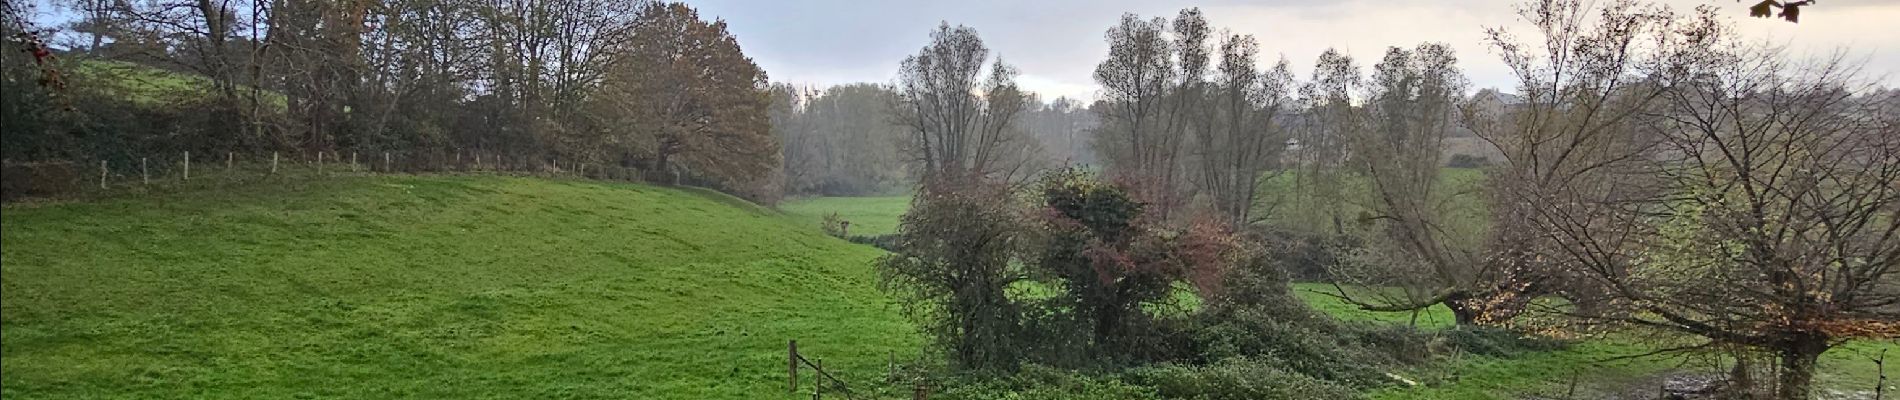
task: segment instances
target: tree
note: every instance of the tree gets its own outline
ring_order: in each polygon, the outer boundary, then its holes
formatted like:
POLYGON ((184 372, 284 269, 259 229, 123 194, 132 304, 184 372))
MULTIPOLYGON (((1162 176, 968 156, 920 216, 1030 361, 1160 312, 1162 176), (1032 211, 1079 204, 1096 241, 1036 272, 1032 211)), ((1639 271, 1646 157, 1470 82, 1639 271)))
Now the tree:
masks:
POLYGON ((675 183, 681 174, 736 190, 755 200, 766 200, 775 195, 768 187, 771 173, 779 166, 779 146, 770 133, 769 99, 764 72, 745 55, 722 21, 709 22, 699 19, 696 11, 680 3, 655 4, 642 9, 623 59, 614 64, 606 77, 601 99, 615 121, 625 124, 620 136, 650 162, 651 170, 665 180, 675 183))
MULTIPOLYGON (((1501 243, 1492 242, 1483 227, 1460 224, 1458 207, 1479 202, 1458 200, 1474 198, 1478 193, 1455 193, 1440 183, 1443 143, 1451 130, 1466 83, 1453 51, 1445 44, 1425 43, 1414 49, 1390 48, 1365 85, 1364 108, 1335 108, 1350 119, 1343 129, 1353 169, 1366 179, 1372 196, 1363 222, 1374 236, 1372 250, 1389 252, 1358 274, 1339 274, 1373 279, 1368 285, 1409 287, 1407 298, 1360 304, 1365 308, 1382 311, 1414 310, 1440 303, 1450 308, 1459 324, 1509 320, 1530 299, 1528 280, 1517 270, 1501 265, 1491 255, 1501 243)), ((1349 298, 1343 288, 1338 295, 1349 298)))
POLYGON ((911 132, 910 151, 922 166, 925 185, 941 180, 987 179, 1000 175, 1006 178, 1019 172, 1006 163, 1011 159, 1010 144, 1023 145, 1015 126, 1019 114, 1026 108, 1027 96, 1015 85, 1016 70, 998 58, 990 62, 989 51, 974 29, 961 25, 953 27, 946 22, 931 33, 931 42, 916 54, 906 58, 900 66, 894 115, 911 132))
POLYGON ((1506 205, 1542 236, 1534 249, 1556 268, 1610 297, 1605 311, 1574 315, 1582 319, 1705 339, 1708 343, 1691 349, 1744 347, 1778 356, 1778 399, 1808 399, 1816 358, 1835 344, 1853 337, 1900 337, 1893 304, 1900 304, 1900 186, 1900 137, 1872 100, 1855 97, 1856 69, 1836 58, 1811 65, 1792 64, 1779 50, 1737 45, 1709 8, 1685 21, 1663 10, 1638 10, 1631 1, 1609 4, 1591 29, 1581 25, 1583 9, 1575 1, 1536 2, 1525 10, 1551 44, 1542 58, 1495 30, 1491 39, 1523 81, 1526 102, 1476 126, 1509 157, 1502 177, 1512 183, 1506 205))
POLYGON ((1195 155, 1198 191, 1208 199, 1215 214, 1231 226, 1243 226, 1253 222, 1251 218, 1261 179, 1272 179, 1263 175, 1277 167, 1287 136, 1282 114, 1288 111, 1293 78, 1286 60, 1281 60, 1270 71, 1260 72, 1255 67, 1259 43, 1250 35, 1228 35, 1220 45, 1220 62, 1203 108, 1208 114, 1197 122, 1195 155))
POLYGON ((1023 217, 1007 186, 985 182, 971 182, 951 188, 946 185, 925 185, 901 220, 893 253, 877 260, 884 288, 903 297, 906 313, 918 320, 947 352, 953 364, 968 369, 1013 369, 1024 357, 1021 305, 1007 295, 1008 288, 1030 278, 1020 263, 1013 262, 1023 231, 1018 221, 1023 217))
POLYGON ((1185 190, 1177 185, 1182 170, 1181 155, 1191 137, 1185 132, 1201 98, 1210 57, 1207 48, 1208 24, 1198 9, 1185 9, 1172 22, 1162 18, 1144 20, 1134 14, 1125 14, 1118 25, 1109 29, 1105 35, 1109 45, 1109 55, 1095 68, 1094 79, 1102 86, 1101 115, 1103 122, 1097 135, 1098 152, 1115 176, 1147 182, 1137 187, 1137 195, 1157 202, 1157 213, 1164 216, 1184 197, 1185 190))
POLYGON ((905 134, 902 126, 893 123, 885 108, 895 95, 888 87, 872 84, 850 84, 831 87, 822 91, 800 90, 784 84, 774 85, 773 129, 784 149, 784 166, 788 192, 830 195, 864 195, 877 193, 898 186, 906 177, 906 161, 901 151, 905 134))

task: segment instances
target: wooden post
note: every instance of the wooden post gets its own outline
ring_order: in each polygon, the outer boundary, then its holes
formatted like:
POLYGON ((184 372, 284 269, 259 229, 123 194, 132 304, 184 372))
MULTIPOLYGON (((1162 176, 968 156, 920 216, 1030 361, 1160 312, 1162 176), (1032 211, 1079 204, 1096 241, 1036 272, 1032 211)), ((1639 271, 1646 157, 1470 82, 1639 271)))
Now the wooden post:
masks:
POLYGON ((183 180, 189 180, 190 176, 190 155, 189 151, 185 151, 183 157, 183 180))
POLYGON ((320 151, 317 154, 317 171, 318 175, 323 175, 323 169, 324 153, 320 151))
POLYGON ((147 158, 143 157, 141 159, 141 169, 142 183, 149 186, 149 171, 147 167, 147 158))
POLYGON ((271 165, 269 173, 273 175, 277 173, 279 160, 279 153, 274 151, 272 155, 271 165))
POLYGON ((796 345, 796 340, 790 340, 788 346, 788 360, 789 382, 789 391, 795 393, 797 389, 797 367, 798 355, 796 345))
POLYGON ((818 373, 814 375, 813 396, 813 400, 819 400, 821 396, 823 386, 825 382, 823 378, 829 375, 823 369, 823 362, 822 357, 818 359, 814 360, 814 370, 818 373))
POLYGON ((391 163, 390 153, 386 152, 384 153, 385 167, 385 172, 394 172, 391 163))
POLYGON ((1887 377, 1884 371, 1884 360, 1887 350, 1883 348, 1880 355, 1875 361, 1877 368, 1877 379, 1874 400, 1883 400, 1887 377))
POLYGON ((357 163, 357 153, 353 151, 350 158, 351 171, 360 171, 359 166, 357 163))
POLYGON ((227 152, 227 172, 231 171, 234 166, 234 152, 227 152))
POLYGON ((108 162, 104 160, 101 160, 100 165, 100 185, 101 189, 107 189, 108 166, 108 162))

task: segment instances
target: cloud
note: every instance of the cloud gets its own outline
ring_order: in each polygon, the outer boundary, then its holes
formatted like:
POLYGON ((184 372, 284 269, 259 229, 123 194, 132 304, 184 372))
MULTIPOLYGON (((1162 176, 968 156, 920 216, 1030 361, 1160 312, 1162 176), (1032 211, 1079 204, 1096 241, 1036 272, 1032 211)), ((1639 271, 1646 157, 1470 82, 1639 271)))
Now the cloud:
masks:
MULTIPOLYGON (((955 2, 933 1, 863 1, 829 0, 797 1, 703 0, 692 2, 706 16, 726 19, 744 47, 778 81, 822 85, 856 82, 889 82, 895 75, 898 62, 928 42, 928 33, 941 21, 975 27, 993 51, 1021 69, 1023 86, 1048 98, 1060 96, 1091 98, 1096 89, 1090 74, 1107 50, 1102 34, 1126 11, 1149 17, 1171 17, 1182 8, 1200 5, 1214 26, 1256 36, 1262 42, 1263 67, 1285 55, 1300 76, 1307 75, 1313 60, 1328 46, 1342 49, 1369 66, 1390 46, 1411 47, 1426 41, 1445 42, 1457 50, 1464 68, 1476 87, 1512 87, 1509 73, 1481 41, 1486 26, 1522 27, 1509 1, 1392 0, 1272 1, 1215 0, 1203 2, 1115 0, 1089 2, 981 0, 955 2)), ((1735 18, 1736 29, 1749 38, 1787 45, 1795 55, 1821 56, 1843 48, 1868 61, 1870 73, 1881 74, 1889 86, 1900 82, 1890 71, 1900 71, 1900 30, 1892 29, 1892 21, 1900 20, 1900 3, 1840 0, 1804 9, 1804 23, 1797 25, 1778 20, 1745 18, 1743 4, 1730 0, 1664 0, 1667 5, 1684 12, 1703 5, 1716 6, 1735 18)))

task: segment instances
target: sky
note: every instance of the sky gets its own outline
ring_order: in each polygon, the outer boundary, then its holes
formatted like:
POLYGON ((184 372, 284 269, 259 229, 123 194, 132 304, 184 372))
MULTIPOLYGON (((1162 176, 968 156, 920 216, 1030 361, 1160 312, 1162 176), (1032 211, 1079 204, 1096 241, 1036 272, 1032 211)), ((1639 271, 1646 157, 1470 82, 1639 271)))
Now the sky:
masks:
MULTIPOLYGON (((1367 66, 1377 61, 1388 46, 1412 47, 1427 41, 1451 44, 1475 88, 1497 87, 1510 91, 1513 82, 1503 64, 1482 42, 1485 27, 1525 28, 1514 12, 1513 0, 1109 0, 1091 1, 1069 0, 801 0, 686 0, 706 18, 724 18, 744 49, 777 82, 819 86, 858 82, 889 83, 895 78, 899 62, 925 45, 929 34, 941 21, 974 27, 993 53, 1021 70, 1020 85, 1049 99, 1059 96, 1092 99, 1097 90, 1091 71, 1107 52, 1104 34, 1126 11, 1146 17, 1173 17, 1181 8, 1200 7, 1213 27, 1256 36, 1261 43, 1263 69, 1285 56, 1298 76, 1308 77, 1313 60, 1328 47, 1340 48, 1367 66)), ((1717 6, 1749 40, 1787 46, 1792 55, 1817 58, 1845 49, 1850 57, 1867 62, 1867 72, 1889 87, 1900 86, 1900 0, 1828 0, 1803 9, 1801 24, 1747 17, 1744 3, 1733 0, 1661 0, 1665 4, 1685 13, 1700 5, 1717 6)))

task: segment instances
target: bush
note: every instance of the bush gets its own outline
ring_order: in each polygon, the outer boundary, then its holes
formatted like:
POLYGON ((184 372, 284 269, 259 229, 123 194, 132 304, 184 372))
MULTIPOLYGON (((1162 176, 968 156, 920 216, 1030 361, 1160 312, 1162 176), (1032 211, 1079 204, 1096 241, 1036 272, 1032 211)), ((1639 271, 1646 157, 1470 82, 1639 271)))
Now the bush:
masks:
POLYGON ((1129 384, 1116 377, 1094 377, 1074 372, 1029 364, 1017 373, 1004 376, 985 375, 965 376, 947 383, 941 392, 930 398, 950 400, 1071 400, 1120 399, 1134 400, 1159 398, 1151 388, 1129 384))
POLYGON ((848 241, 854 243, 870 245, 888 251, 896 251, 896 246, 898 238, 897 235, 887 234, 883 235, 868 236, 864 235, 854 235, 844 238, 848 241))
POLYGON ((1134 369, 1127 374, 1130 382, 1152 387, 1161 397, 1204 400, 1300 399, 1358 399, 1364 397, 1353 389, 1298 373, 1289 372, 1273 366, 1274 361, 1240 358, 1234 358, 1211 365, 1196 367, 1174 366, 1159 366, 1134 369))
POLYGON ((1463 154, 1453 154, 1446 165, 1453 168, 1480 168, 1488 166, 1492 163, 1486 157, 1463 154))
POLYGON ((1529 352, 1537 352, 1558 350, 1567 347, 1568 343, 1560 340, 1532 335, 1527 335, 1507 329, 1477 326, 1461 326, 1444 332, 1445 344, 1451 348, 1472 354, 1499 357, 1507 357, 1529 352))
POLYGON ((80 180, 76 166, 69 162, 39 162, 35 163, 5 163, 0 170, 0 200, 11 201, 28 197, 52 197, 70 194, 78 190, 80 180))

